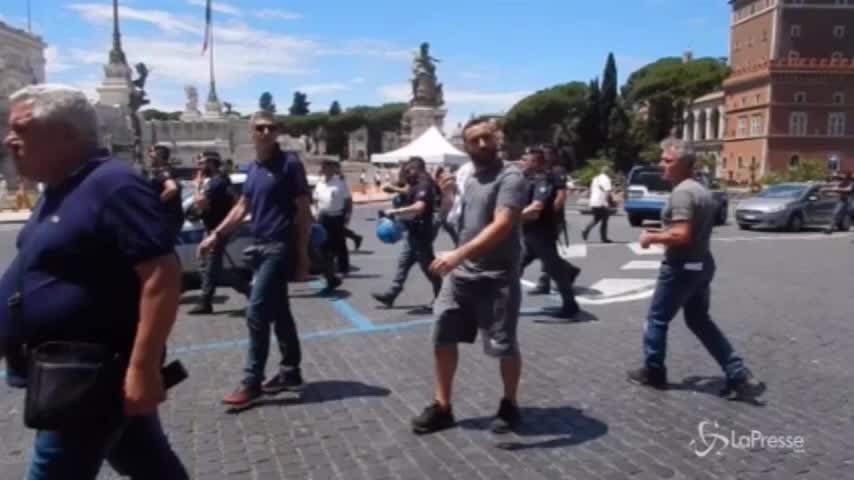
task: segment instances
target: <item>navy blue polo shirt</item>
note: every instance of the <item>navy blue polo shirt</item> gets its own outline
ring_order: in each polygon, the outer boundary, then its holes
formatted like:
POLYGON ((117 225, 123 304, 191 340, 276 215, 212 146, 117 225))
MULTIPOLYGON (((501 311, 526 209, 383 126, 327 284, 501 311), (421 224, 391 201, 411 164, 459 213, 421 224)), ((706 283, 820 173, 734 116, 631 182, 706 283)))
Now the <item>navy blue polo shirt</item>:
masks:
POLYGON ((55 187, 47 187, 17 239, 18 254, 0 280, 0 341, 9 356, 7 381, 12 385, 24 386, 22 359, 14 355, 22 341, 31 347, 46 341, 80 341, 106 344, 119 353, 130 354, 138 322, 141 287, 135 266, 174 251, 175 236, 167 220, 168 214, 157 193, 144 178, 124 162, 100 157, 90 161, 63 184, 55 187), (13 321, 7 301, 19 287, 22 271, 23 277, 22 322, 13 321))
POLYGON ((298 156, 291 152, 280 152, 271 159, 265 162, 256 161, 251 165, 243 189, 243 196, 249 201, 251 217, 251 233, 257 242, 287 242, 290 238, 290 229, 296 214, 296 197, 309 194, 309 188, 304 167, 298 156))
POLYGON ((545 174, 538 174, 526 179, 528 183, 528 201, 527 205, 537 202, 543 203, 544 207, 537 219, 523 224, 523 233, 527 235, 544 235, 551 236, 554 231, 555 227, 556 216, 554 210, 554 203, 556 194, 556 190, 553 178, 545 174))

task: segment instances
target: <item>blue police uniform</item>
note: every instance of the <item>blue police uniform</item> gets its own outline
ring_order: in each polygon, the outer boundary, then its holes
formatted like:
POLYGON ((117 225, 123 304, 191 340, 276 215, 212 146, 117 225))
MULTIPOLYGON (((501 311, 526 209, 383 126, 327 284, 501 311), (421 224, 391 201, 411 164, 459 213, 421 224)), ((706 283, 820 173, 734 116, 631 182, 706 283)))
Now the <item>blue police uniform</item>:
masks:
POLYGON ((249 169, 242 194, 248 200, 251 216, 250 228, 258 254, 254 262, 254 280, 247 311, 247 322, 249 330, 249 356, 245 370, 244 384, 253 388, 260 386, 264 379, 264 372, 269 351, 271 323, 278 340, 282 356, 280 368, 282 373, 300 372, 301 352, 296 325, 290 307, 287 290, 290 258, 292 253, 294 220, 296 215, 296 198, 310 193, 305 170, 300 160, 295 154, 278 151, 269 161, 253 163, 249 169))
POLYGON ((547 275, 555 280, 558 287, 558 291, 562 298, 564 313, 573 314, 579 310, 576 302, 572 286, 574 275, 573 267, 559 255, 554 237, 556 218, 554 207, 556 192, 552 179, 545 175, 536 175, 528 178, 528 206, 534 202, 541 202, 544 207, 537 219, 523 224, 523 237, 524 253, 522 265, 523 269, 536 259, 540 260, 547 275))
MULTIPOLYGON (((0 280, 0 299, 7 299, 22 285, 21 322, 13 321, 9 307, 0 308, 0 342, 8 357, 7 383, 19 387, 26 386, 25 362, 20 353, 22 344, 37 345, 46 341, 81 341, 106 345, 127 358, 131 352, 138 322, 141 287, 135 266, 174 252, 175 235, 165 207, 148 182, 125 163, 102 156, 89 161, 61 185, 47 187, 17 239, 18 254, 0 280)), ((29 479, 95 478, 105 458, 120 472, 135 478, 184 479, 187 475, 165 438, 157 413, 142 417, 113 419, 84 432, 59 432, 37 431, 29 479)))
POLYGON ((434 213, 436 205, 436 189, 435 184, 429 176, 423 175, 410 189, 404 200, 406 206, 422 201, 425 205, 425 210, 414 218, 403 222, 406 227, 405 241, 398 262, 395 276, 389 289, 385 294, 374 295, 376 299, 387 300, 386 303, 391 304, 402 291, 410 270, 417 263, 433 288, 434 298, 438 293, 441 286, 441 277, 431 272, 429 268, 435 258, 433 247, 434 233, 434 213))

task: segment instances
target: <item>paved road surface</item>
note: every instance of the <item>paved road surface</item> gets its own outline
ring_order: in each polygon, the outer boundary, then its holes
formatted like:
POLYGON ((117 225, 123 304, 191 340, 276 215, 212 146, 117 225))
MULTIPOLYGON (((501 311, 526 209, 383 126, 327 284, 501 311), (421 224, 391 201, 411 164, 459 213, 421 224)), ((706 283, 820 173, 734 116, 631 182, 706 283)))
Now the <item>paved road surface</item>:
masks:
MULTIPOLYGON (((243 365, 246 333, 242 314, 243 300, 223 289, 214 316, 186 317, 195 296, 187 294, 169 350, 189 367, 191 379, 176 389, 161 410, 173 444, 195 479, 558 479, 593 479, 854 478, 852 339, 852 235, 826 237, 818 233, 739 232, 733 225, 717 228, 713 245, 720 266, 713 293, 713 315, 757 375, 769 384, 764 407, 725 402, 714 396, 722 381, 717 367, 679 319, 672 325, 668 367, 675 386, 665 393, 628 385, 623 372, 641 361, 641 329, 660 254, 639 251, 626 243, 600 245, 596 232, 588 245, 575 244, 568 252, 583 269, 578 288, 590 321, 565 326, 534 323, 542 306, 555 305, 555 298, 526 297, 520 335, 525 362, 521 392, 525 423, 520 433, 498 438, 485 430, 499 403, 500 385, 496 363, 483 356, 478 346, 463 348, 455 392, 455 411, 460 427, 422 438, 411 435, 407 422, 430 400, 432 389, 430 318, 409 310, 427 302, 428 284, 416 270, 394 309, 377 308, 368 294, 389 284, 399 247, 382 246, 370 235, 352 262, 359 268, 334 299, 316 297, 316 284, 292 285, 292 303, 304 342, 304 374, 311 384, 300 399, 283 395, 241 414, 228 414, 218 401, 236 385, 243 365), (749 435, 752 430, 765 435, 803 436, 804 452, 758 446, 752 450, 724 447, 722 437, 749 435), (705 438, 699 438, 698 425, 705 420, 705 438), (701 458, 694 451, 712 451, 701 458)), ((0 387, 0 478, 20 478, 29 455, 32 434, 21 427, 21 393, 0 387)), ((612 218, 612 239, 634 243, 638 234, 622 216, 612 218)), ((13 253, 15 231, 0 231, 0 266, 5 266, 13 253)), ((358 209, 354 225, 368 235, 373 228, 374 208, 358 209)), ((579 228, 589 217, 570 215, 573 242, 579 242, 579 228)), ((535 280, 538 267, 530 267, 524 278, 535 280)), ((449 246, 443 233, 437 251, 449 246)))

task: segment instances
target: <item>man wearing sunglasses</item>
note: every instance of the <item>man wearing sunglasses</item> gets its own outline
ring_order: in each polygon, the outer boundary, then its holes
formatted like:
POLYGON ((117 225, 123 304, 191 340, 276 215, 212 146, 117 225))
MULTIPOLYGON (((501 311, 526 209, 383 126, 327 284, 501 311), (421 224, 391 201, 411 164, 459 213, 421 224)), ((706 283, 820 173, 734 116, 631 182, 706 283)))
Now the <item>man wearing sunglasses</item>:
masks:
POLYGON ((218 242, 223 241, 241 225, 247 214, 251 214, 250 228, 255 244, 250 249, 253 253, 254 279, 247 312, 247 324, 249 331, 248 358, 243 380, 236 390, 224 398, 223 403, 239 408, 250 406, 264 393, 272 394, 287 390, 298 391, 304 386, 300 371, 301 353, 297 330, 290 308, 287 287, 291 258, 296 260, 297 280, 305 279, 308 269, 308 242, 311 225, 310 192, 303 164, 295 154, 282 152, 277 143, 278 127, 272 114, 258 111, 251 119, 251 136, 256 149, 257 159, 250 167, 241 197, 226 217, 199 246, 200 256, 208 253, 218 242), (279 373, 263 385, 266 362, 269 352, 271 323, 278 340, 282 356, 279 373))

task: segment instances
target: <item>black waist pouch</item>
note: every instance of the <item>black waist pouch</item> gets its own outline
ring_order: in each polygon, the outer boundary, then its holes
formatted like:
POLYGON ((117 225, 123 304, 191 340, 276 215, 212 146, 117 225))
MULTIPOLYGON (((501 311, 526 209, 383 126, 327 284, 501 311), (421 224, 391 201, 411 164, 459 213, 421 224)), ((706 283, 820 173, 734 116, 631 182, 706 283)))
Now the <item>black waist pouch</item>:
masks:
POLYGON ((124 365, 120 355, 111 352, 102 345, 77 342, 47 342, 27 351, 28 367, 24 414, 25 426, 35 429, 67 431, 87 428, 113 421, 122 416, 124 365))

